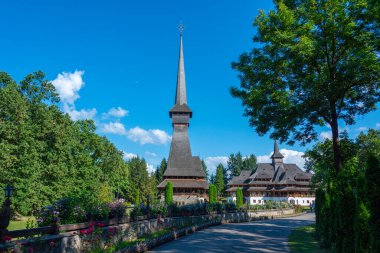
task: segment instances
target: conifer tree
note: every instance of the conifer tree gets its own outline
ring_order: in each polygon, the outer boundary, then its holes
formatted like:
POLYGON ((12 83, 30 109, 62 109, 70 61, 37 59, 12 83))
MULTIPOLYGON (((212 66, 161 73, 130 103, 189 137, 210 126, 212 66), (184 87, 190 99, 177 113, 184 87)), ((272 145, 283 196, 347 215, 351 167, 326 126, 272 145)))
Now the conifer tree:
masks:
POLYGON ((173 202, 173 186, 172 182, 167 182, 167 183, 165 187, 165 202, 167 205, 171 205, 173 202))
POLYGON ((241 188, 238 188, 236 191, 236 204, 237 208, 241 208, 243 205, 243 193, 241 188))

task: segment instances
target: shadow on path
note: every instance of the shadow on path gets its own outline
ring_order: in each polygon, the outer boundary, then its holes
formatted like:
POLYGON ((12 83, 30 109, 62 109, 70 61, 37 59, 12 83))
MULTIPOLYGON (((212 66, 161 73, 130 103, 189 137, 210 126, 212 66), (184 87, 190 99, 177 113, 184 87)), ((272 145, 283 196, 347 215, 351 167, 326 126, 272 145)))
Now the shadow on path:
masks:
POLYGON ((294 228, 311 224, 315 222, 315 217, 314 213, 308 213, 300 216, 280 219, 259 221, 248 223, 241 223, 227 224, 206 229, 178 239, 178 240, 168 243, 156 248, 148 252, 163 252, 167 253, 188 252, 214 252, 218 253, 231 252, 244 252, 276 253, 289 252, 287 240, 290 233, 294 228))

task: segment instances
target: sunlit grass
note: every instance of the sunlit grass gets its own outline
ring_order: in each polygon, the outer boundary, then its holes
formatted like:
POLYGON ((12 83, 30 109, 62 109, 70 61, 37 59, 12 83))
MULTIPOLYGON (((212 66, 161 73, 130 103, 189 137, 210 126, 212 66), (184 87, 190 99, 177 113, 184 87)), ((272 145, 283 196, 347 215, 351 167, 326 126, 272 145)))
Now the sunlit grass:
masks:
POLYGON ((330 253, 331 251, 323 249, 320 248, 316 238, 315 235, 315 225, 310 225, 312 226, 307 226, 296 228, 298 229, 293 230, 288 239, 290 250, 291 252, 296 253, 330 253))
POLYGON ((36 221, 34 217, 30 216, 24 216, 21 221, 10 221, 10 223, 7 229, 10 231, 14 230, 18 230, 25 229, 27 228, 28 219, 30 224, 32 220, 36 225, 36 221))

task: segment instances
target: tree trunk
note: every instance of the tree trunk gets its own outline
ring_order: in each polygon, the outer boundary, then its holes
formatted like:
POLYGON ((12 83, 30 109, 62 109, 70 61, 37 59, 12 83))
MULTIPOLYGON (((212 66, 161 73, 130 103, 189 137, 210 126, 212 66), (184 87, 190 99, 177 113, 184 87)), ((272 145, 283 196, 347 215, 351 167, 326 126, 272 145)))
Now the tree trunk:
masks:
POLYGON ((333 150, 334 160, 334 166, 336 175, 338 175, 339 171, 341 167, 342 158, 340 146, 339 137, 339 133, 338 122, 336 112, 337 111, 333 110, 332 115, 332 120, 331 124, 332 134, 333 150))

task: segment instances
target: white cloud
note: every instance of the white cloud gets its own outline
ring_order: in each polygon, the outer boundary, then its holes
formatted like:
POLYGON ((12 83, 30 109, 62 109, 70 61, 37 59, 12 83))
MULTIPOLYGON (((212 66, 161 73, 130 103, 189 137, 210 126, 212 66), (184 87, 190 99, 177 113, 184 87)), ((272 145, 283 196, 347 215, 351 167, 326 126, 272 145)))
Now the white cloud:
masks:
POLYGON ((68 104, 73 105, 75 101, 76 100, 80 97, 78 93, 80 89, 84 86, 84 82, 82 78, 84 71, 80 71, 76 70, 73 72, 75 73, 63 72, 56 77, 57 78, 52 81, 52 83, 55 87, 60 97, 62 102, 68 104))
POLYGON ((107 124, 104 124, 102 130, 104 133, 108 133, 120 135, 125 135, 127 132, 123 124, 119 122, 111 122, 107 124))
POLYGON ((224 166, 226 167, 227 165, 228 157, 226 156, 217 156, 215 157, 208 157, 204 159, 206 165, 208 169, 210 175, 216 173, 216 169, 217 167, 220 163, 224 166))
POLYGON ((57 76, 52 82, 53 86, 55 86, 57 93, 58 93, 63 104, 63 111, 68 114, 72 120, 94 119, 98 111, 94 108, 90 109, 85 109, 77 110, 75 106, 75 101, 80 97, 79 94, 80 89, 84 87, 84 82, 82 77, 85 72, 76 70, 72 73, 68 72, 63 72, 57 75, 57 76))
MULTIPOLYGON (((296 150, 281 149, 280 152, 284 157, 284 163, 293 163, 297 164, 300 168, 303 168, 305 163, 305 159, 302 157, 304 154, 303 152, 295 151, 296 150)), ((260 163, 270 163, 271 161, 271 157, 273 153, 272 151, 269 155, 267 155, 257 156, 257 162, 260 163)))
POLYGON ((129 160, 135 157, 137 157, 137 155, 133 153, 129 153, 123 152, 123 157, 125 160, 129 160))
POLYGON ((296 150, 281 149, 280 151, 284 156, 284 162, 287 163, 293 163, 297 164, 300 168, 303 168, 305 163, 305 159, 302 157, 304 154, 304 152, 294 151, 296 150))
POLYGON ((332 135, 330 131, 324 131, 326 132, 322 132, 321 131, 320 136, 322 140, 327 139, 332 139, 332 135))
POLYGON ((357 129, 356 130, 360 132, 364 132, 368 130, 368 127, 360 127, 357 129))
POLYGON ((148 164, 147 162, 147 169, 148 173, 154 172, 155 170, 154 166, 152 164, 148 164))
POLYGON ((380 128, 380 123, 376 123, 376 128, 380 128))
POLYGON ((130 111, 126 110, 119 106, 120 107, 115 108, 111 108, 107 113, 103 113, 102 116, 105 119, 109 117, 113 117, 120 118, 127 116, 129 112, 130 111))
MULTIPOLYGON (((134 142, 137 142, 143 145, 146 144, 155 144, 159 145, 162 144, 164 145, 171 140, 171 136, 168 135, 165 131, 157 129, 146 130, 139 127, 135 127, 127 130, 122 123, 118 122, 108 122, 110 123, 103 124, 102 131, 105 133, 115 134, 125 136, 134 142)), ((153 157, 157 154, 148 152, 146 154, 153 157)))
POLYGON ((147 130, 141 128, 137 126, 137 127, 128 130, 126 134, 127 137, 131 140, 135 142, 139 142, 141 144, 165 144, 171 140, 171 137, 165 131, 157 129, 153 129, 147 130))
POLYGON ((153 157, 157 157, 157 154, 153 152, 146 151, 145 154, 147 156, 153 157))
POLYGON ((154 130, 149 130, 155 138, 156 139, 157 139, 160 144, 165 144, 171 140, 171 136, 166 133, 165 131, 157 129, 152 129, 154 130))
POLYGON ((79 110, 79 111, 75 109, 75 106, 69 106, 68 104, 64 104, 63 107, 63 111, 68 114, 69 114, 70 118, 75 121, 77 120, 94 119, 97 113, 97 111, 95 108, 89 109, 83 109, 79 110))

